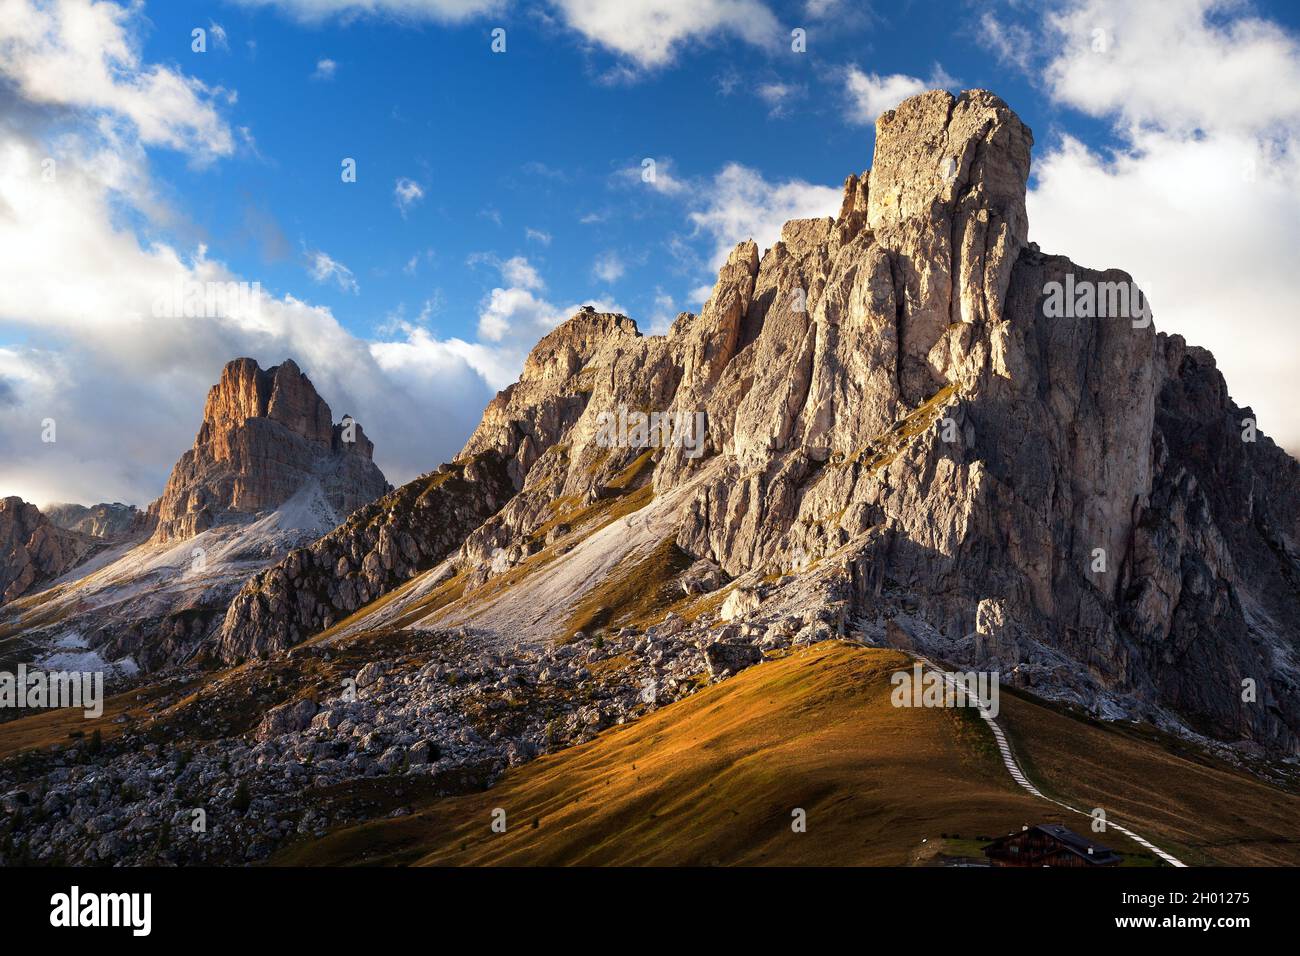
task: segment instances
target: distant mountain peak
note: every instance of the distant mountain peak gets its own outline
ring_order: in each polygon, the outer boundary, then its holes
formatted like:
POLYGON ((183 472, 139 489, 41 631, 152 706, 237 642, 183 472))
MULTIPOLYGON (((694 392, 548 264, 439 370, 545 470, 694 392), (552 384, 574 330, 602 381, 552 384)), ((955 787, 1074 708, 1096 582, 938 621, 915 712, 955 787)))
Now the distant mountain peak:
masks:
POLYGON ((15 496, 0 498, 0 604, 18 598, 55 578, 77 565, 95 546, 89 537, 57 527, 35 505, 15 496))
POLYGON ((154 540, 164 542, 187 538, 225 520, 275 509, 286 502, 311 479, 320 480, 325 498, 341 519, 357 507, 383 494, 389 486, 372 460, 373 445, 358 423, 348 420, 335 425, 329 406, 292 358, 264 370, 252 358, 238 358, 226 364, 216 385, 209 390, 195 443, 175 465, 162 496, 148 508, 156 523, 154 540))

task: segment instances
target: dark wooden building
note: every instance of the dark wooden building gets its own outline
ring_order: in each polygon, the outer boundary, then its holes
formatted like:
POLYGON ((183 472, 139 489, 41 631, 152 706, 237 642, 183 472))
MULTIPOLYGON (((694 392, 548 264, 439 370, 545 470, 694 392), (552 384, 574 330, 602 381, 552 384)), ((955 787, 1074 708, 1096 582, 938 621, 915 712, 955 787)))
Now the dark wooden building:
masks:
POLYGON ((1113 866, 1120 863, 1122 857, 1113 850, 1072 831, 1059 824, 1039 824, 997 839, 983 849, 992 866, 1055 867, 1113 866))

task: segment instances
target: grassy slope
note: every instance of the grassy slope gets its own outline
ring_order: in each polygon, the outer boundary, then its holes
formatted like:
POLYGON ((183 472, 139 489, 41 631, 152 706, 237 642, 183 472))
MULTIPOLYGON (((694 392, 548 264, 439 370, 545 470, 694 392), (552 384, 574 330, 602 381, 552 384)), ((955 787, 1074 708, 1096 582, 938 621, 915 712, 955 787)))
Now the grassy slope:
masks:
MULTIPOLYGON (((585 744, 519 767, 486 792, 435 801, 410 816, 361 824, 285 851, 275 862, 287 864, 394 863, 467 864, 906 864, 941 832, 997 835, 1026 823, 1058 818, 1047 806, 1015 788, 995 756, 990 737, 974 715, 941 710, 892 708, 887 676, 908 661, 902 654, 828 642, 756 668, 585 744), (507 810, 507 833, 493 835, 488 824, 496 807, 507 810), (791 832, 791 809, 807 810, 807 833, 791 832)), ((1115 839, 1116 849, 1137 849, 1115 839)))
MULTIPOLYGON (((1024 698, 1003 693, 1001 720, 1026 771, 1042 790, 1086 811, 1098 807, 1191 865, 1300 865, 1300 797, 1209 759, 1184 742, 1152 732, 1080 720, 1024 698)), ((1072 814, 1076 830, 1088 821, 1072 814)))
POLYGON ((125 715, 130 720, 143 720, 151 713, 157 700, 176 689, 153 687, 142 689, 134 689, 104 698, 102 715, 94 719, 85 719, 83 710, 78 708, 59 708, 29 713, 16 719, 0 722, 0 760, 31 750, 42 750, 58 745, 68 745, 99 730, 103 741, 107 741, 119 736, 127 725, 117 719, 125 715))
MULTIPOLYGON (((887 676, 908 660, 898 653, 828 642, 756 668, 588 743, 512 770, 490 791, 430 802, 408 817, 368 822, 289 849, 276 860, 285 864, 903 864, 930 861, 940 854, 978 857, 981 840, 1031 822, 1061 822, 1086 834, 1087 820, 1029 796, 1011 783, 980 720, 968 711, 895 708, 889 705, 887 676), (791 833, 790 810, 797 805, 808 812, 808 833, 791 833), (496 807, 507 811, 507 833, 493 834, 488 824, 496 807)), ((1208 760, 1176 740, 1079 720, 1028 700, 1004 694, 1002 719, 1028 772, 1048 792, 1086 809, 1098 806, 1193 864, 1300 864, 1300 797, 1208 760)), ((1139 865, 1156 861, 1113 829, 1101 839, 1139 865)))

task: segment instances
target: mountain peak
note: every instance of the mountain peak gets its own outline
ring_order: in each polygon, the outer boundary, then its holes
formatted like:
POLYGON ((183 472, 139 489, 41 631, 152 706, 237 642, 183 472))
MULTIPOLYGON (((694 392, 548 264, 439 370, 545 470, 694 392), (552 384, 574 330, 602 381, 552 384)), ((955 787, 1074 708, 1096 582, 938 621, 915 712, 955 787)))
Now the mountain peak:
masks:
POLYGON ((93 548, 89 537, 56 527, 35 505, 15 496, 0 498, 0 604, 14 599, 57 577, 76 565, 93 548))
POLYGON ((157 519, 154 540, 167 541, 193 536, 227 517, 249 515, 279 507, 311 480, 318 480, 330 506, 342 517, 386 491, 389 486, 371 459, 373 445, 354 421, 334 425, 330 408, 292 358, 263 370, 254 359, 242 357, 225 364, 219 380, 208 393, 202 422, 192 448, 183 455, 173 470, 162 497, 148 509, 157 519))
POLYGON ((1025 201, 1033 134, 1002 99, 986 90, 968 90, 956 96, 940 89, 914 96, 878 116, 867 212, 867 225, 877 232, 910 221, 931 221, 956 213, 960 207, 971 204, 983 207, 1006 224, 1011 236, 1021 245, 1028 239, 1025 201))
POLYGON ((264 370, 252 358, 238 358, 226 364, 217 384, 210 390, 205 404, 204 419, 195 443, 195 448, 215 442, 214 454, 219 460, 228 457, 230 450, 219 443, 250 418, 266 418, 276 421, 303 438, 327 446, 331 444, 332 428, 331 411, 307 377, 291 359, 264 370))

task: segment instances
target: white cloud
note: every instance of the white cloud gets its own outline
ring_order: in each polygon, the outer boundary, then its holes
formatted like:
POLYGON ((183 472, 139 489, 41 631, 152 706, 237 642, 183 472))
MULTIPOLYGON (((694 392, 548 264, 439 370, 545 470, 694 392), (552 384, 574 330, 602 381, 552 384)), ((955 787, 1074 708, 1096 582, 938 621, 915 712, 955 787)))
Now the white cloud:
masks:
POLYGON ((751 237, 762 249, 769 247, 779 238, 781 229, 786 221, 799 218, 812 218, 837 214, 842 200, 842 188, 811 184, 799 179, 770 184, 758 171, 732 162, 715 176, 710 188, 701 190, 696 198, 705 205, 689 214, 691 223, 714 238, 714 248, 710 266, 719 268, 736 244, 751 237))
POLYGON ((1023 71, 1028 69, 1035 45, 1033 32, 1021 25, 1000 22, 992 11, 987 10, 982 13, 979 23, 979 41, 996 55, 1000 63, 1014 66, 1023 71))
POLYGON ((825 19, 831 16, 841 16, 846 12, 844 8, 847 6, 845 0, 806 0, 804 5, 805 15, 813 19, 825 19))
POLYGON ((675 301, 672 295, 657 287, 654 298, 654 306, 648 324, 642 331, 647 335, 662 335, 667 334, 676 318, 675 301))
POLYGON ((771 11, 758 0, 647 0, 613 3, 602 0, 554 0, 564 21, 592 42, 626 58, 640 68, 656 68, 670 63, 681 47, 693 41, 703 41, 719 35, 736 37, 755 45, 772 47, 788 37, 771 11))
POLYGON ((311 75, 311 79, 320 81, 329 80, 335 76, 337 69, 337 62, 328 58, 321 58, 317 62, 314 72, 311 75))
POLYGON ((625 265, 616 252, 607 251, 598 255, 592 266, 592 275, 597 279, 608 284, 612 284, 622 277, 625 272, 625 265))
POLYGON ((352 17, 363 15, 376 15, 441 22, 460 22, 482 14, 501 11, 505 6, 504 0, 236 0, 246 6, 261 7, 276 7, 299 19, 310 22, 318 22, 335 16, 352 17))
POLYGON ((671 157, 645 157, 635 165, 620 170, 612 176, 614 181, 627 186, 647 188, 666 196, 682 196, 692 191, 692 183, 677 176, 675 172, 675 163, 671 157))
POLYGON ((223 26, 209 19, 209 27, 208 31, 213 40, 215 47, 222 50, 229 51, 230 50, 227 32, 223 26))
POLYGON ((143 144, 193 151, 202 159, 233 153, 232 132, 213 106, 213 99, 225 93, 165 66, 142 64, 138 41, 129 32, 141 19, 141 6, 74 0, 38 5, 30 0, 6 0, 0 8, 0 73, 13 84, 18 94, 32 104, 67 107, 128 123, 143 144))
POLYGON ((417 274, 419 267, 422 262, 433 262, 436 258, 435 251, 431 248, 428 248, 415 252, 407 261, 402 268, 403 273, 413 276, 417 274))
MULTIPOLYGON (((370 343, 368 352, 389 381, 396 382, 413 401, 412 407, 429 426, 427 431, 417 430, 409 459, 412 466, 394 476, 391 464, 387 473, 394 483, 413 476, 452 456, 478 423, 483 408, 494 392, 517 380, 524 355, 505 353, 497 348, 456 338, 438 339, 424 328, 412 328, 403 340, 370 343)), ((385 453, 377 440, 376 457, 385 453)), ((376 432, 362 420, 368 435, 376 432)))
POLYGON ((470 254, 465 263, 472 267, 484 264, 491 266, 500 274, 502 282, 508 286, 537 291, 544 289, 545 284, 537 270, 525 256, 516 256, 503 260, 493 252, 478 252, 470 254))
POLYGON ((927 80, 903 74, 892 74, 884 76, 874 73, 866 73, 854 66, 847 68, 844 74, 845 89, 850 101, 850 120, 865 125, 873 125, 880 114, 895 107, 905 99, 931 89, 944 89, 955 85, 957 81, 936 64, 927 80))
POLYGON ((769 116, 778 117, 787 115, 791 101, 801 97, 805 91, 802 86, 776 82, 759 85, 757 92, 759 96, 769 107, 769 116))
MULTIPOLYGON (((789 35, 763 0, 551 0, 559 22, 626 61, 626 66, 614 72, 614 76, 633 77, 640 71, 662 67, 672 62, 683 47, 724 37, 736 38, 754 45, 775 50, 789 43, 789 35)), ((246 6, 277 8, 300 20, 316 24, 329 18, 351 19, 362 16, 386 16, 410 21, 461 22, 503 12, 509 7, 508 0, 236 0, 246 6)))
POLYGON ((544 246, 549 246, 552 240, 551 234, 547 232, 529 227, 525 232, 526 239, 530 241, 534 241, 544 246))
POLYGON ((499 342, 512 332, 518 334, 522 328, 547 329, 563 319, 555 313, 551 304, 539 298, 527 288, 512 287, 508 288, 494 288, 489 295, 480 313, 478 331, 480 337, 490 342, 499 342))
POLYGON ((306 253, 308 274, 317 282, 326 282, 333 279, 344 292, 359 293, 360 289, 353 273, 349 268, 322 250, 311 250, 306 253))
MULTIPOLYGON (((582 303, 558 306, 544 297, 545 283, 537 270, 526 257, 518 256, 503 260, 490 253, 477 253, 469 256, 468 265, 489 264, 498 270, 503 284, 491 289, 481 303, 477 327, 478 344, 471 346, 461 342, 456 351, 495 389, 502 389, 515 380, 527 354, 542 336, 578 311, 582 303)), ((590 301, 599 311, 626 312, 618 303, 606 301, 590 301)))
POLYGON ((504 281, 511 285, 533 290, 541 290, 545 285, 535 267, 524 256, 515 256, 501 263, 500 270, 504 281))
POLYGON ((1165 3, 1136 5, 1106 0, 1075 3, 1048 18, 1049 33, 1060 51, 1048 66, 1046 80, 1055 97, 1094 116, 1117 117, 1127 124, 1151 123, 1171 133, 1189 134, 1198 129, 1256 134, 1275 126, 1292 127, 1300 117, 1300 62, 1296 38, 1275 23, 1249 15, 1249 8, 1233 0, 1174 0, 1165 3))
MULTIPOLYGON (((222 282, 243 280, 200 248, 191 255, 163 243, 143 244, 117 212, 127 195, 110 188, 101 162, 61 160, 57 185, 41 183, 39 172, 46 145, 5 130, 0 137, 0 283, 0 328, 11 345, 0 347, 0 489, 38 502, 122 500, 145 504, 159 493, 169 468, 194 439, 206 393, 227 360, 248 354, 265 367, 291 357, 303 367, 338 417, 353 413, 376 443, 376 459, 392 481, 401 482, 454 455, 499 383, 517 375, 521 355, 514 347, 499 354, 488 345, 434 339, 425 329, 405 328, 392 341, 366 342, 345 330, 327 308, 269 290, 205 316, 155 315, 155 304, 165 303, 178 282, 222 282), (41 421, 55 419, 57 442, 40 441, 41 421)), ((136 183, 144 173, 118 171, 114 178, 136 183)), ((436 310, 437 293, 420 312, 436 310)))
MULTIPOLYGON (((493 347, 481 346, 463 351, 467 360, 493 388, 501 389, 516 380, 525 357, 541 337, 579 310, 581 302, 558 307, 529 289, 514 287, 498 288, 491 290, 481 306, 477 336, 493 347)), ((627 313, 620 305, 611 301, 593 300, 588 302, 599 311, 627 313)))
POLYGON ((1296 320, 1294 284, 1300 237, 1300 40, 1277 25, 1251 17, 1246 6, 1200 0, 1136 5, 1091 0, 1074 3, 1046 19, 1035 54, 1049 62, 1044 75, 1050 94, 1059 102, 1113 121, 1118 145, 1113 151, 1098 152, 1067 136, 1035 159, 1036 183, 1029 196, 1031 239, 1088 267, 1119 267, 1129 272, 1149 296, 1157 327, 1212 350, 1237 403, 1254 407, 1261 428, 1294 452, 1300 451, 1300 419, 1294 404, 1295 355, 1300 355, 1300 324, 1296 320))
MULTIPOLYGON (((336 415, 354 414, 375 442, 377 462, 399 484, 455 454, 496 388, 517 375, 524 348, 506 337, 502 345, 437 339, 419 326, 440 308, 440 291, 425 299, 415 324, 394 321, 389 340, 369 342, 345 330, 327 308, 258 286, 209 255, 203 246, 188 250, 158 237, 176 217, 155 198, 143 143, 172 144, 139 116, 140 103, 130 96, 107 97, 88 115, 60 113, 47 129, 38 108, 51 102, 48 87, 32 81, 34 102, 22 103, 29 87, 15 82, 0 122, 0 343, 0 434, 0 490, 42 503, 54 500, 148 502, 160 492, 169 469, 193 440, 207 391, 229 359, 249 355, 267 367, 291 357, 305 369, 336 415), (188 316, 171 308, 176 291, 244 282, 245 293, 188 316), (42 421, 56 421, 57 442, 41 442, 42 421), (46 157, 57 161, 55 181, 44 178, 46 157)), ((69 1, 52 11, 0 0, 0 30, 25 62, 3 61, 11 76, 31 67, 32 30, 42 34, 40 49, 82 49, 107 24, 123 31, 139 22, 100 3, 86 20, 84 5, 69 1)), ((309 253, 308 266, 318 278, 355 289, 351 272, 324 253, 309 253)), ((119 69, 112 83, 131 85, 138 78, 119 69)), ((193 89, 192 81, 176 74, 176 88, 193 89)), ((138 75, 152 75, 152 68, 136 66, 138 75)), ((121 32, 124 50, 134 41, 121 32)))
POLYGON ((425 190, 415 181, 405 177, 396 179, 394 190, 395 203, 404 217, 408 210, 424 198, 425 190))

